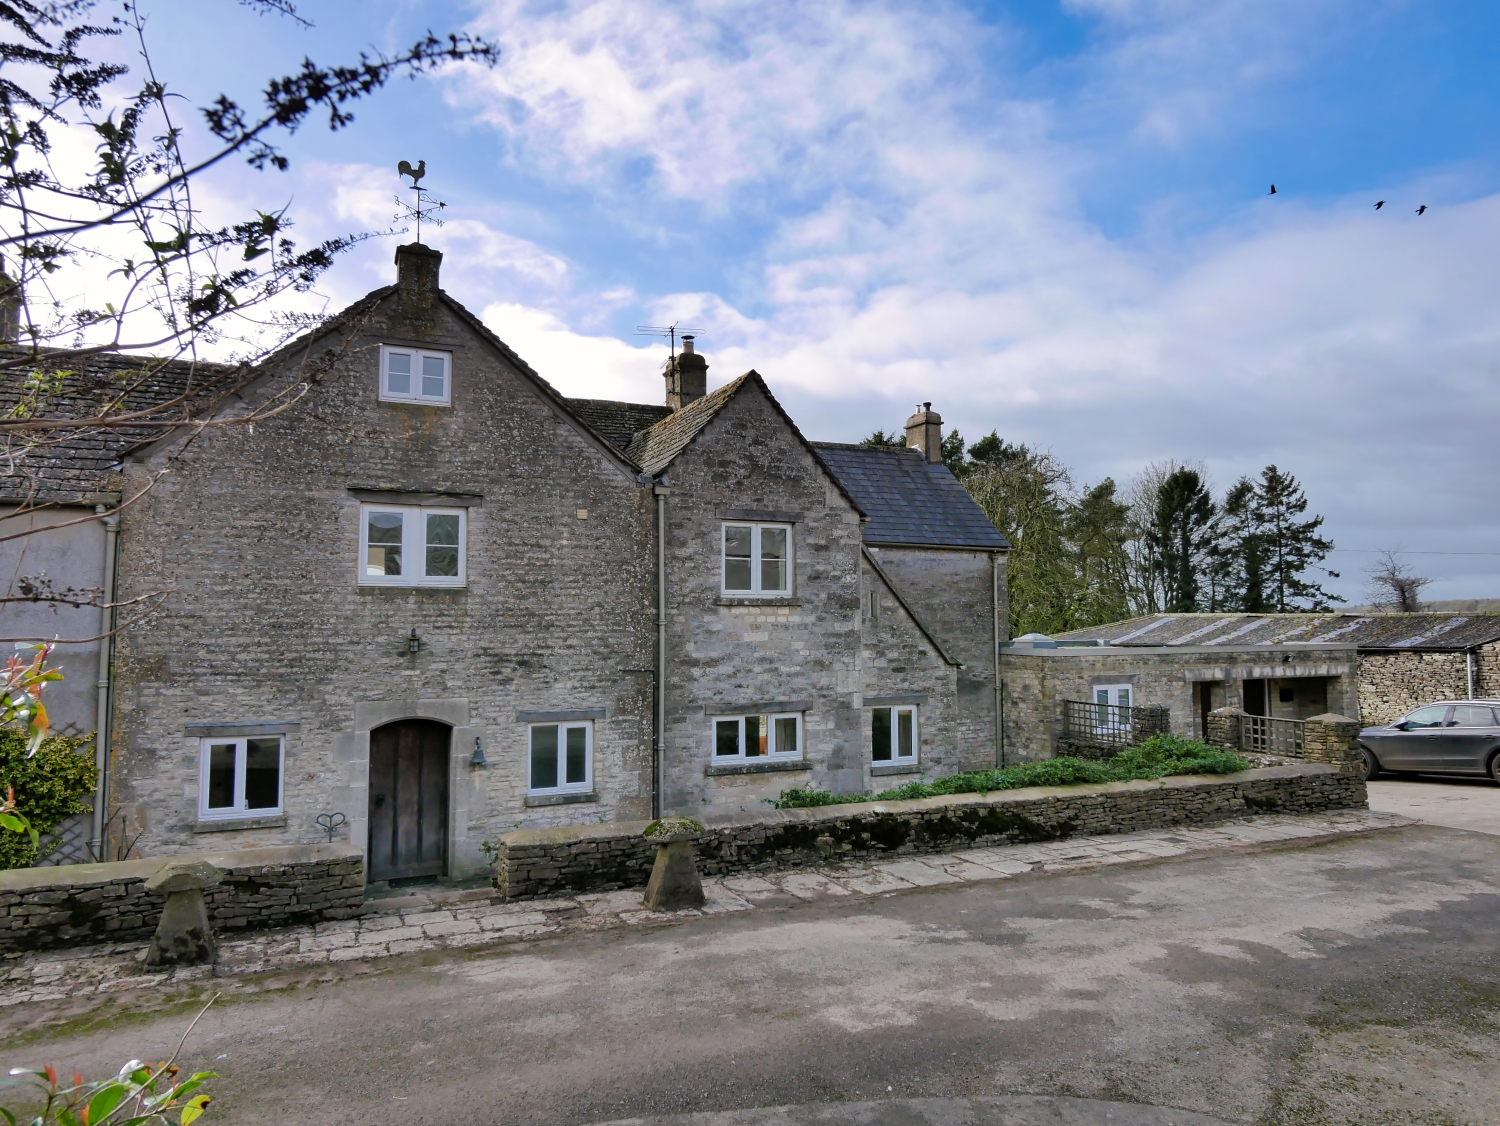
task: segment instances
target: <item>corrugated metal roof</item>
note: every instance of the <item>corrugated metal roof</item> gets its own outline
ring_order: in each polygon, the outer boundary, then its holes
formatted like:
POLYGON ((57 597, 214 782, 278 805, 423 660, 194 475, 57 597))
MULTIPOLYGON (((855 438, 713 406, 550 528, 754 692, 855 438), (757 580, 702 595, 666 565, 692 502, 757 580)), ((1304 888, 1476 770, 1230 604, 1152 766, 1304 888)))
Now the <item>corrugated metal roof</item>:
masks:
POLYGON ((1307 613, 1303 614, 1158 614, 1060 634, 1059 640, 1102 640, 1118 646, 1229 645, 1277 645, 1291 642, 1351 644, 1362 650, 1461 650, 1500 639, 1500 614, 1417 613, 1360 615, 1307 613))
POLYGON ((868 517, 863 536, 865 542, 1003 550, 1011 545, 945 465, 928 463, 920 451, 885 447, 874 448, 830 443, 812 443, 819 456, 868 517))

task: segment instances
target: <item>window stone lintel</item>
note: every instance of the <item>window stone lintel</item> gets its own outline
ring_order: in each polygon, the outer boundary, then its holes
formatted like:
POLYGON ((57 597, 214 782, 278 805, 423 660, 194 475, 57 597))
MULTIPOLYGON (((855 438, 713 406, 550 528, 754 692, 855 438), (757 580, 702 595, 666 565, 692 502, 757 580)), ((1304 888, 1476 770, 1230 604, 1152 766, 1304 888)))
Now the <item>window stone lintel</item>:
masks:
POLYGON ((184 732, 186 736, 195 738, 238 737, 295 733, 300 731, 300 720, 268 720, 236 723, 213 724, 209 723, 190 723, 185 725, 184 732))
POLYGON ((715 511, 716 518, 727 521, 758 523, 777 523, 794 524, 806 520, 806 514, 799 511, 789 511, 723 508, 715 511))
POLYGON ((868 695, 863 697, 863 705, 867 707, 878 706, 922 705, 928 703, 929 697, 927 693, 910 693, 906 694, 868 695))
POLYGON ((483 507, 483 495, 475 493, 396 489, 348 486, 347 493, 364 503, 427 507, 470 508, 483 507))
POLYGON ((556 710, 517 710, 516 715, 517 722, 531 723, 570 722, 588 720, 597 720, 606 718, 606 708, 593 708, 591 709, 556 710))

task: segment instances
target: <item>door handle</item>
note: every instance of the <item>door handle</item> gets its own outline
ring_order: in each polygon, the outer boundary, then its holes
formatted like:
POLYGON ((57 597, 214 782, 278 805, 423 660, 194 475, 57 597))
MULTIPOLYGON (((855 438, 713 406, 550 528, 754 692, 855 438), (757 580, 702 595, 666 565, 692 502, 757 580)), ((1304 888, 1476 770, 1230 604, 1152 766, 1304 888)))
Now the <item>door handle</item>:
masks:
POLYGON ((375 796, 374 804, 377 809, 382 808, 385 800, 385 795, 381 793, 375 796))

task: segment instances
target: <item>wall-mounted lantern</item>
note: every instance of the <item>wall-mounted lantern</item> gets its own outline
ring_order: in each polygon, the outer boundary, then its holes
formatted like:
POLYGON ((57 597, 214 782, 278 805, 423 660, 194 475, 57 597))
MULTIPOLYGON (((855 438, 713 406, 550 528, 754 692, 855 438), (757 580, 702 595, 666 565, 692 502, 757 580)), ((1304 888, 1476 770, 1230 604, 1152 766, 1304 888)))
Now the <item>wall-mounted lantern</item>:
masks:
POLYGON ((486 768, 488 764, 485 756, 480 737, 475 736, 474 747, 470 760, 471 768, 479 769, 486 768))
POLYGON ((407 640, 406 648, 408 653, 412 655, 418 654, 423 649, 423 643, 419 637, 415 628, 413 627, 407 640))

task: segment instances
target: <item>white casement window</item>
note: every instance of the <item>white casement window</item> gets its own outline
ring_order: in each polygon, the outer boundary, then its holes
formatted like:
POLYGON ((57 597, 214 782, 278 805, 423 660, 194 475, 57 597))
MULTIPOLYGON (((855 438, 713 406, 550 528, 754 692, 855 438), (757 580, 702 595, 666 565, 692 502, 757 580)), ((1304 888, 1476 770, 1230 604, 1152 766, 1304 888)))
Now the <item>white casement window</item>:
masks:
POLYGON ((199 819, 204 820, 273 816, 283 813, 283 788, 284 744, 280 734, 234 738, 208 738, 201 741, 199 819))
POLYGON ((717 717, 712 720, 713 762, 748 761, 759 759, 800 759, 802 755, 802 715, 795 713, 777 715, 756 715, 729 717, 717 717))
POLYGON ((361 535, 359 565, 359 583, 371 585, 418 586, 461 586, 465 584, 466 510, 372 504, 361 506, 361 535))
POLYGON ((1093 722, 1096 734, 1105 735, 1131 731, 1132 724, 1133 690, 1131 685, 1098 685, 1093 688, 1094 716, 1093 722))
POLYGON ((791 527, 786 525, 725 523, 722 534, 722 589, 725 594, 749 596, 790 594, 791 567, 791 527))
POLYGON ((871 758, 875 764, 916 763, 918 745, 917 710, 915 706, 880 706, 871 709, 871 758))
POLYGON ((450 405, 452 353, 387 345, 381 347, 380 400, 443 406, 450 405))
POLYGON ((592 722, 534 723, 529 730, 529 761, 528 792, 532 794, 553 794, 592 791, 592 722))

